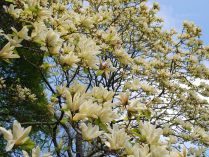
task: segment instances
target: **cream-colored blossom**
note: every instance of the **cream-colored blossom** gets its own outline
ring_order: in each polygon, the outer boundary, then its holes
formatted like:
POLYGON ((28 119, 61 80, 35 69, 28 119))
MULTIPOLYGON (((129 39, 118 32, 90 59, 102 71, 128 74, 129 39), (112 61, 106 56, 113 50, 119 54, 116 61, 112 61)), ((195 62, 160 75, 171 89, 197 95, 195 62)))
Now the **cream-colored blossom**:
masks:
POLYGON ((187 151, 185 147, 184 147, 182 152, 173 151, 170 153, 170 157, 187 157, 187 151))
POLYGON ((37 100, 37 98, 35 94, 33 94, 29 88, 23 87, 20 85, 16 85, 16 90, 15 88, 16 92, 17 90, 16 97, 14 97, 15 99, 20 100, 26 100, 27 99, 33 102, 33 101, 37 100))
POLYGON ((138 79, 134 79, 134 80, 130 82, 126 82, 125 85, 124 89, 125 87, 125 89, 129 89, 133 91, 135 91, 139 90, 140 86, 140 81, 138 79))
POLYGON ((150 149, 151 153, 151 156, 154 157, 170 157, 169 152, 167 149, 166 145, 160 145, 162 146, 157 145, 159 146, 155 145, 151 145, 150 149))
POLYGON ((116 70, 115 66, 114 68, 111 61, 110 60, 110 59, 105 60, 107 61, 101 62, 100 61, 100 65, 99 70, 103 72, 108 79, 110 73, 116 71, 116 70))
POLYGON ((14 146, 18 146, 22 145, 28 141, 29 139, 28 135, 30 132, 32 127, 30 126, 25 129, 22 127, 21 127, 20 123, 15 120, 13 123, 13 128, 12 132, 9 128, 9 130, 4 129, 6 128, 0 127, 0 131, 3 135, 5 140, 7 140, 7 142, 6 151, 10 151, 14 146))
POLYGON ((8 35, 4 35, 5 37, 9 42, 11 46, 17 47, 21 47, 23 45, 19 44, 21 43, 23 39, 22 39, 15 35, 9 34, 8 35))
POLYGON ((11 28, 16 36, 20 38, 21 39, 29 40, 30 38, 28 35, 29 28, 28 30, 27 26, 25 26, 19 31, 18 31, 14 28, 13 27, 11 28))
POLYGON ((131 94, 127 93, 120 93, 117 98, 120 100, 119 104, 123 106, 124 106, 128 105, 129 101, 129 95, 131 94))
POLYGON ((173 132, 169 125, 165 125, 163 129, 163 135, 169 135, 173 134, 173 132))
POLYGON ((80 25, 81 25, 87 28, 92 28, 93 26, 93 22, 94 22, 92 17, 88 16, 82 15, 80 17, 80 25))
POLYGON ((36 42, 42 45, 44 45, 45 41, 48 31, 46 25, 45 26, 44 22, 34 22, 32 26, 33 26, 33 29, 31 33, 31 39, 36 42))
POLYGON ((51 55, 55 55, 59 54, 60 48, 61 50, 62 43, 62 39, 60 39, 60 37, 59 33, 55 32, 55 31, 51 29, 47 32, 45 42, 46 42, 46 46, 48 50, 51 55))
POLYGON ((74 93, 72 97, 72 93, 71 95, 70 91, 65 91, 65 93, 66 103, 70 110, 74 111, 74 112, 78 110, 81 104, 83 104, 87 97, 86 94, 81 94, 80 92, 76 92, 75 95, 74 93))
POLYGON ((116 57, 118 58, 119 62, 126 65, 132 63, 132 59, 125 50, 126 49, 121 48, 119 49, 117 49, 113 52, 116 57))
MULTIPOLYGON (((59 85, 51 97, 50 108, 52 115, 62 118, 64 112, 69 118, 63 117, 62 121, 70 124, 73 119, 72 125, 65 126, 74 128, 78 126, 80 122, 84 122, 81 127, 83 138, 87 140, 100 136, 103 144, 107 145, 110 153, 115 153, 119 156, 140 157, 182 157, 186 154, 172 152, 172 144, 178 144, 177 136, 181 137, 181 142, 190 141, 195 145, 209 144, 208 121, 208 102, 200 97, 198 93, 207 97, 209 92, 204 84, 202 88, 192 83, 197 77, 206 81, 209 77, 209 70, 204 64, 204 60, 209 59, 209 46, 205 47, 200 39, 201 29, 191 22, 184 22, 182 32, 177 33, 174 29, 167 31, 163 29, 162 20, 157 14, 160 8, 158 3, 148 4, 146 0, 84 0, 10 0, 10 6, 4 6, 6 12, 23 25, 12 29, 13 34, 7 34, 8 31, 0 31, 0 35, 7 39, 8 43, 0 52, 0 59, 19 58, 14 49, 22 46, 30 50, 34 50, 34 57, 40 54, 44 59, 40 70, 49 70, 45 82, 52 87, 59 85), (106 131, 106 137, 101 135, 98 126, 106 131), (143 117, 148 109, 153 111, 152 115, 143 117), (105 125, 111 125, 112 129, 107 130, 105 125), (56 65, 49 69, 48 63, 56 65), (78 81, 80 83, 73 83, 73 79, 78 81), (150 123, 156 123, 157 128, 150 123), (181 86, 183 83, 187 88, 181 86), (42 51, 38 51, 40 46, 42 51), (119 95, 121 91, 125 93, 119 95), (92 126, 94 122, 97 126, 92 126), (146 122, 150 118, 150 122, 146 122), (165 124, 169 120, 169 124, 165 124)), ((14 95, 16 100, 37 99, 26 87, 20 87, 14 95)), ((57 152, 64 153, 65 149, 64 145, 69 142, 65 137, 63 149, 58 145, 57 152)), ((60 129, 61 125, 57 130, 57 136, 65 136, 60 129)), ((36 156, 40 156, 40 150, 34 148, 34 152, 38 152, 36 156)), ((0 80, 0 88, 4 87, 4 83, 0 80)), ((92 142, 92 148, 97 143, 92 142)), ((203 154, 200 150, 197 155, 203 154)))
POLYGON ((75 116, 73 118, 74 121, 83 120, 81 119, 89 118, 93 118, 97 119, 98 118, 98 114, 99 114, 102 108, 102 107, 97 104, 92 102, 93 101, 88 100, 90 101, 87 101, 80 105, 79 110, 79 112, 75 114, 75 116))
POLYGON ((10 4, 9 7, 5 6, 4 7, 5 11, 11 15, 15 18, 18 18, 19 17, 21 12, 22 12, 22 9, 19 9, 14 6, 16 5, 10 4))
POLYGON ((77 63, 81 60, 77 57, 79 56, 77 56, 72 52, 70 53, 65 55, 61 55, 60 60, 61 64, 67 65, 71 67, 75 65, 77 64, 75 63, 77 63))
POLYGON ((12 46, 11 46, 10 42, 8 43, 4 46, 0 52, 0 58, 2 59, 6 59, 19 58, 19 55, 15 53, 14 52, 14 48, 16 47, 12 46))
POLYGON ((114 93, 113 91, 109 91, 103 87, 101 86, 99 87, 94 87, 92 90, 92 95, 95 99, 97 101, 100 103, 111 101, 112 101, 113 95, 114 97, 114 93))
POLYGON ((66 104, 63 107, 64 110, 66 115, 68 115, 72 120, 72 113, 70 112, 75 112, 79 110, 79 108, 81 105, 82 104, 86 101, 87 101, 87 97, 88 98, 86 94, 81 91, 77 90, 76 92, 75 90, 75 93, 69 90, 70 89, 65 89, 64 94, 63 92, 63 96, 64 96, 66 100, 66 104))
POLYGON ((72 94, 79 93, 84 94, 86 90, 87 87, 85 85, 81 84, 76 81, 75 81, 69 89, 72 94))
POLYGON ((107 137, 107 141, 104 143, 112 150, 116 150, 120 149, 125 148, 125 145, 128 141, 130 137, 127 134, 124 129, 125 128, 119 128, 119 126, 115 124, 113 125, 113 129, 110 129, 110 134, 107 134, 106 132, 105 136, 107 137))
MULTIPOLYGON (((41 155, 41 151, 39 147, 37 145, 37 147, 32 149, 32 156, 31 157, 52 157, 50 153, 48 153, 41 155)), ((26 157, 30 157, 29 154, 25 151, 23 149, 22 153, 23 151, 23 156, 26 157)))
POLYGON ((117 119, 118 118, 118 114, 117 116, 116 112, 113 111, 112 108, 108 107, 103 107, 99 113, 98 115, 101 121, 101 122, 106 123, 110 122, 117 119))
POLYGON ((176 143, 177 141, 177 137, 172 135, 170 135, 169 138, 169 143, 172 144, 176 143))
POLYGON ((149 144, 153 145, 157 145, 161 143, 160 141, 160 137, 163 133, 163 130, 159 128, 157 130, 156 127, 148 122, 143 122, 145 123, 140 123, 139 128, 139 129, 141 136, 142 140, 144 140, 149 144))
POLYGON ((89 67, 95 69, 97 69, 99 61, 99 60, 97 56, 100 52, 99 50, 100 50, 99 46, 97 46, 95 42, 91 39, 86 38, 85 36, 81 36, 75 48, 77 52, 77 54, 82 63, 83 66, 85 67, 89 67))
POLYGON ((116 29, 113 27, 111 27, 109 28, 107 33, 103 33, 102 36, 102 37, 106 43, 110 43, 112 45, 116 46, 120 44, 121 42, 121 40, 118 34, 117 33, 116 29))
POLYGON ((81 123, 80 127, 82 132, 82 135, 83 139, 88 141, 98 137, 99 136, 103 133, 103 131, 99 131, 99 127, 95 125, 94 127, 92 124, 89 123, 87 126, 85 123, 81 123))
POLYGON ((141 86, 142 90, 148 93, 155 94, 153 93, 157 93, 156 92, 155 88, 145 83, 140 83, 140 88, 141 86))
POLYGON ((150 150, 148 145, 143 145, 135 144, 133 145, 128 142, 126 145, 126 148, 125 148, 128 155, 128 157, 151 157, 151 155, 150 150))
POLYGON ((131 112, 138 112, 142 110, 146 110, 147 109, 145 105, 145 104, 140 103, 140 101, 136 99, 131 101, 130 102, 128 106, 127 104, 127 110, 131 112))

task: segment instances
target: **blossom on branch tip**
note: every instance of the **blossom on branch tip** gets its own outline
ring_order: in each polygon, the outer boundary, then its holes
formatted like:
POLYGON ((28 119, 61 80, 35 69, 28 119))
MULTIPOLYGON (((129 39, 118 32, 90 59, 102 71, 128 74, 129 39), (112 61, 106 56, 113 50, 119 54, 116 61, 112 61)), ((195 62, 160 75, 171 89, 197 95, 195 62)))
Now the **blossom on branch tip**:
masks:
POLYGON ((99 126, 95 126, 97 125, 93 126, 90 122, 87 126, 85 123, 81 123, 80 126, 82 133, 82 135, 83 139, 88 141, 98 137, 99 136, 103 133, 103 131, 99 131, 99 126))
POLYGON ((7 140, 7 142, 6 151, 10 151, 14 146, 19 146, 25 144, 29 139, 28 135, 30 132, 32 127, 30 126, 25 129, 22 127, 21 127, 20 123, 15 120, 13 123, 13 128, 12 132, 9 128, 9 130, 4 129, 6 128, 0 127, 0 131, 3 135, 5 140, 7 140))
POLYGON ((125 148, 125 144, 127 143, 130 138, 125 131, 125 129, 124 128, 120 129, 118 125, 114 124, 113 127, 113 129, 109 129, 110 131, 109 135, 108 133, 105 133, 106 138, 107 136, 107 141, 104 143, 112 150, 116 150, 120 149, 125 148))
POLYGON ((2 49, 0 52, 0 59, 3 58, 1 59, 6 59, 19 58, 20 56, 19 55, 14 53, 14 48, 16 47, 10 45, 12 44, 8 43, 7 43, 2 49))

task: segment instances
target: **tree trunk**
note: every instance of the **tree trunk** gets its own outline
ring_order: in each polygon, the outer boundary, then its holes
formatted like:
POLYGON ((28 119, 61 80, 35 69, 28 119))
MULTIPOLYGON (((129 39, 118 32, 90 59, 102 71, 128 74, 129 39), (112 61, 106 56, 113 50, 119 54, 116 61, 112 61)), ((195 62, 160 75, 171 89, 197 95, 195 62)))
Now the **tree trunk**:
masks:
POLYGON ((83 153, 82 144, 82 136, 78 133, 77 132, 76 139, 76 157, 83 157, 83 153))

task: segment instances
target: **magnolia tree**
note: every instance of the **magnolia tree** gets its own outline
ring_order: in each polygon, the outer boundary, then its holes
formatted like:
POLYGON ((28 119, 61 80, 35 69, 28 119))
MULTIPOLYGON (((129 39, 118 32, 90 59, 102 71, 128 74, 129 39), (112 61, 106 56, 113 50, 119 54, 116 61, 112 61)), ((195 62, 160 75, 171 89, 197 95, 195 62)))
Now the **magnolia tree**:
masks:
MULTIPOLYGON (((145 0, 5 0, 4 10, 21 26, 17 28, 11 26, 10 33, 1 30, 1 37, 7 41, 0 50, 0 56, 1 62, 7 62, 9 67, 10 62, 26 56, 18 54, 16 50, 20 47, 28 49, 32 52, 44 55, 43 65, 38 66, 31 61, 24 59, 40 72, 48 101, 47 107, 50 116, 49 120, 43 119, 36 122, 27 121, 23 123, 15 120, 15 114, 11 117, 13 124, 5 121, 4 125, 0 127, 0 131, 6 145, 4 154, 10 153, 11 156, 38 157, 54 156, 61 157, 90 157, 111 156, 144 157, 196 157, 203 156, 209 143, 209 116, 208 103, 206 99, 209 95, 209 85, 205 82, 209 77, 209 70, 204 64, 209 58, 209 47, 205 46, 200 39, 201 29, 191 22, 184 22, 182 31, 178 33, 174 29, 168 30, 163 29, 163 20, 156 15, 160 8, 156 2, 149 6, 145 0), (29 47, 27 43, 33 43, 38 46, 35 50, 29 47), (50 131, 45 131, 46 127, 50 131)), ((28 99, 36 102, 37 96, 27 87, 17 86, 17 101, 28 99)), ((3 76, 0 80, 0 91, 8 87, 3 76)))

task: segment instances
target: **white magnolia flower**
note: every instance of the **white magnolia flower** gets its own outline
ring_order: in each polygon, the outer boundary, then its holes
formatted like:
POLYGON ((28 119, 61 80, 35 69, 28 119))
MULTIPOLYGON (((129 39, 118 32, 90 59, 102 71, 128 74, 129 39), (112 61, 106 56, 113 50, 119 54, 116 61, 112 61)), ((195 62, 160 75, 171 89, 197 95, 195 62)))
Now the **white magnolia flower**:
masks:
POLYGON ((140 88, 141 86, 142 90, 148 93, 155 94, 153 93, 157 93, 156 92, 155 88, 145 83, 140 83, 140 88))
POLYGON ((21 39, 29 40, 30 38, 28 35, 28 31, 29 31, 27 27, 28 26, 24 26, 19 32, 14 28, 13 27, 11 28, 15 34, 17 36, 21 39))
POLYGON ((110 27, 108 31, 109 32, 102 33, 102 38, 106 41, 104 42, 109 43, 116 46, 121 43, 120 39, 121 40, 118 34, 116 29, 114 27, 110 27))
MULTIPOLYGON (((36 148, 32 149, 32 157, 52 157, 50 154, 50 153, 45 154, 41 155, 41 152, 39 147, 37 146, 36 148)), ((23 152, 23 156, 25 157, 29 157, 29 154, 25 151, 21 151, 23 152)))
POLYGON ((109 78, 109 74, 112 72, 116 71, 116 69, 113 65, 110 59, 105 60, 107 61, 100 61, 100 65, 99 69, 104 73, 107 78, 109 78))
POLYGON ((92 126, 92 124, 90 124, 86 125, 85 123, 81 123, 80 127, 82 132, 82 135, 83 139, 88 141, 93 139, 99 136, 103 133, 103 131, 99 131, 99 127, 95 125, 96 126, 92 126))
POLYGON ((173 144, 177 142, 177 137, 172 135, 170 135, 168 141, 169 143, 173 144))
POLYGON ((98 115, 101 121, 101 122, 105 123, 112 122, 110 121, 114 120, 118 118, 118 115, 114 112, 113 112, 112 108, 108 107, 103 107, 99 114, 98 115))
POLYGON ((153 144, 157 145, 161 143, 159 143, 160 137, 163 133, 163 130, 159 128, 157 129, 156 130, 155 126, 147 122, 143 122, 145 123, 140 123, 139 125, 139 129, 143 140, 147 140, 145 141, 149 144, 153 144))
POLYGON ((95 99, 97 101, 100 103, 106 102, 108 101, 112 101, 113 95, 114 97, 114 93, 113 91, 109 91, 103 87, 94 87, 92 91, 92 95, 95 99))
POLYGON ((10 151, 14 146, 18 146, 23 144, 29 140, 28 134, 30 133, 32 127, 30 126, 25 129, 21 127, 20 123, 19 123, 15 120, 13 124, 13 128, 12 132, 11 130, 8 130, 4 129, 6 128, 0 127, 0 131, 3 135, 5 140, 7 140, 7 142, 6 151, 10 151))
POLYGON ((46 36, 48 32, 46 31, 48 31, 46 25, 42 22, 35 22, 34 21, 33 26, 34 30, 33 28, 31 35, 32 40, 38 43, 43 44, 45 41, 46 36))
POLYGON ((117 49, 113 52, 114 54, 121 63, 125 65, 130 64, 132 61, 132 59, 125 50, 126 49, 120 48, 118 49, 117 49))
POLYGON ((91 39, 85 38, 87 37, 82 36, 79 41, 77 45, 76 44, 76 49, 78 54, 77 54, 82 63, 84 67, 88 67, 96 69, 99 62, 97 55, 101 52, 99 51, 100 47, 96 45, 96 43, 91 39))
POLYGON ((18 18, 22 10, 23 9, 19 9, 15 8, 15 5, 11 4, 10 3, 9 7, 5 6, 3 6, 6 12, 13 16, 14 18, 18 18))
POLYGON ((23 45, 19 44, 21 43, 23 39, 19 38, 18 36, 14 36, 10 34, 8 35, 4 35, 5 37, 9 42, 11 46, 17 47, 21 47, 23 45))
POLYGON ((62 45, 62 41, 63 41, 60 37, 59 33, 56 32, 51 29, 47 32, 45 42, 46 42, 46 46, 48 50, 51 55, 55 55, 58 54, 62 45))
POLYGON ((72 95, 70 91, 66 90, 65 92, 66 104, 66 108, 67 108, 74 112, 78 110, 79 110, 80 105, 84 103, 86 100, 86 94, 83 94, 79 92, 77 92, 72 95))
POLYGON ((11 46, 10 42, 6 44, 0 52, 0 58, 4 59, 19 58, 19 55, 14 53, 14 48, 16 47, 12 46, 11 46))
POLYGON ((62 64, 67 65, 71 67, 75 65, 77 64, 75 63, 77 63, 81 60, 72 52, 66 55, 62 55, 60 58, 60 61, 62 64))
POLYGON ((63 107, 64 110, 66 115, 71 119, 72 119, 72 113, 70 112, 75 112, 79 110, 80 105, 84 103, 86 100, 86 96, 87 98, 86 94, 81 91, 77 91, 74 93, 70 91, 68 90, 70 89, 65 89, 64 93, 63 94, 66 100, 66 104, 63 107))
MULTIPOLYGON (((56 88, 59 95, 60 95, 65 99, 65 103, 63 107, 64 110, 66 115, 72 119, 72 113, 73 113, 77 112, 82 104, 84 104, 87 100, 88 96, 89 95, 85 93, 86 87, 75 82, 70 88, 67 88, 63 86, 57 86, 57 88, 56 88)), ((56 98, 56 100, 55 103, 57 100, 56 98)), ((79 117, 81 118, 80 115, 79 117)), ((77 114, 76 116, 78 116, 77 114)))
POLYGON ((128 157, 151 157, 150 148, 149 150, 149 145, 138 145, 140 144, 131 145, 129 142, 126 146, 126 150, 128 154, 128 157))
POLYGON ((93 101, 88 101, 84 102, 84 103, 80 105, 79 109, 79 113, 76 114, 73 118, 73 120, 77 121, 80 120, 87 118, 93 118, 97 119, 98 118, 98 114, 99 114, 102 108, 102 107, 97 104, 92 102, 93 101))
MULTIPOLYGON (((185 147, 184 147, 182 152, 181 153, 176 151, 173 151, 171 152, 169 157, 187 157, 187 152, 185 147)), ((190 157, 192 157, 191 155, 190 157)))
POLYGON ((127 82, 125 83, 125 87, 123 88, 128 89, 129 89, 133 91, 135 91, 139 90, 140 85, 140 81, 137 79, 135 79, 131 82, 127 82))
POLYGON ((127 107, 128 111, 133 112, 137 112, 142 110, 146 110, 147 109, 145 105, 146 104, 141 104, 139 100, 135 99, 136 100, 132 100, 128 106, 127 104, 127 107))
POLYGON ((129 99, 129 95, 131 95, 127 92, 128 93, 121 93, 116 97, 120 100, 119 104, 123 106, 124 106, 128 105, 129 99))
POLYGON ((121 149, 125 147, 125 145, 128 141, 129 140, 129 136, 127 134, 124 129, 120 129, 118 125, 114 124, 116 125, 113 125, 113 129, 110 129, 110 134, 105 134, 106 138, 107 136, 107 141, 105 143, 110 149, 115 150, 121 149))
POLYGON ((86 90, 87 87, 85 85, 81 84, 79 84, 79 83, 75 81, 70 88, 70 92, 73 94, 78 93, 84 94, 86 90))
POLYGON ((151 145, 150 152, 151 150, 151 156, 154 157, 170 157, 169 152, 166 148, 166 146, 164 145, 161 146, 157 145, 159 146, 155 145, 151 145))
POLYGON ((173 134, 173 132, 169 125, 170 124, 166 124, 163 129, 163 135, 169 135, 173 134))

